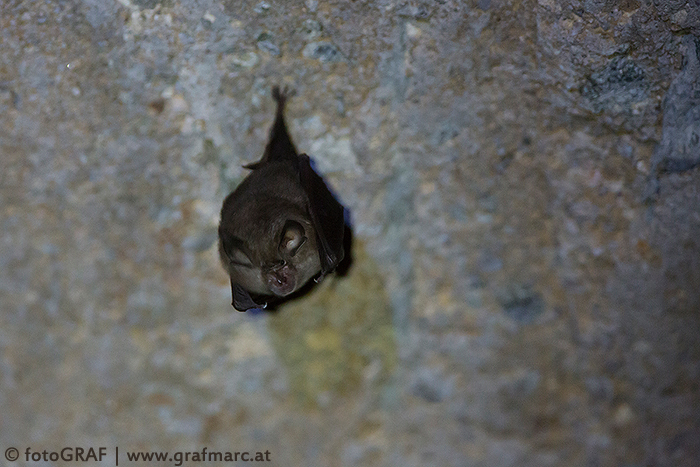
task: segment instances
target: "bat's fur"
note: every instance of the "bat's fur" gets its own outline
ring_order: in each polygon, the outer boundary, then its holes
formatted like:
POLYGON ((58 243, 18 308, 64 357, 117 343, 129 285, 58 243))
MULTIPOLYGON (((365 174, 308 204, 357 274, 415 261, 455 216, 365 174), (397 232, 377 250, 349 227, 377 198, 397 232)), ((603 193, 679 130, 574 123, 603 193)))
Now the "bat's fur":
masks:
POLYGON ((289 93, 274 87, 273 96, 277 102, 277 113, 264 154, 260 161, 244 166, 252 170, 248 177, 224 200, 219 228, 219 251, 222 262, 230 276, 233 298, 232 305, 239 311, 255 308, 264 308, 268 299, 274 301, 293 293, 313 278, 317 280, 334 270, 343 257, 344 209, 332 195, 319 175, 313 171, 309 157, 298 153, 288 133, 284 119, 284 106, 289 93))

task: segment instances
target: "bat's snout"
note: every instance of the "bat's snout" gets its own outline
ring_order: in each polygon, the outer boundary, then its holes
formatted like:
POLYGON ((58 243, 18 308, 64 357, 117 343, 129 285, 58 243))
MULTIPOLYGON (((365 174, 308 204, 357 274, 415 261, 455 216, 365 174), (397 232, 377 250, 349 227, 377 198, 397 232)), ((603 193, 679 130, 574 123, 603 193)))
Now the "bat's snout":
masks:
POLYGON ((278 296, 285 296, 293 292, 296 287, 296 271, 288 265, 283 266, 283 267, 270 270, 266 274, 266 280, 268 287, 271 291, 273 293, 278 296))

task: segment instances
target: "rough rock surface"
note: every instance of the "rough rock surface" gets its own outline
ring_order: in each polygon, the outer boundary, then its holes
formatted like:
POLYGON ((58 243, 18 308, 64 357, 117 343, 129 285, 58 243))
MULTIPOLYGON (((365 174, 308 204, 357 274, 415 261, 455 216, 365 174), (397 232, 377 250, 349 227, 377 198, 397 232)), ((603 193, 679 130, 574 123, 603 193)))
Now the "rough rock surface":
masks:
POLYGON ((0 0, 0 449, 58 450, 64 446, 105 446, 125 457, 125 451, 270 450, 273 466, 700 466, 700 184, 698 114, 700 7, 694 0, 408 0, 350 1, 212 0, 0 0), (285 83, 298 91, 288 108, 289 126, 299 148, 309 153, 352 213, 355 261, 347 276, 328 279, 312 293, 272 314, 237 313, 230 307, 230 289, 216 254, 216 228, 222 199, 247 173, 240 165, 260 158, 273 116, 270 88, 285 83))

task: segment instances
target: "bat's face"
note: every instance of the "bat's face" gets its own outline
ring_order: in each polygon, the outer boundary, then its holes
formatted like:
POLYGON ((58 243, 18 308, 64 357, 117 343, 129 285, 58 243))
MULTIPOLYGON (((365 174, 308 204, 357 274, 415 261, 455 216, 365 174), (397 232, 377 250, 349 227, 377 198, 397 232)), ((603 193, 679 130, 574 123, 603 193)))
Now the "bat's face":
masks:
POLYGON ((224 235, 220 244, 220 252, 222 260, 226 264, 232 280, 249 292, 264 295, 287 296, 301 287, 321 270, 315 231, 311 223, 304 218, 277 220, 267 228, 253 232, 245 238, 224 235))

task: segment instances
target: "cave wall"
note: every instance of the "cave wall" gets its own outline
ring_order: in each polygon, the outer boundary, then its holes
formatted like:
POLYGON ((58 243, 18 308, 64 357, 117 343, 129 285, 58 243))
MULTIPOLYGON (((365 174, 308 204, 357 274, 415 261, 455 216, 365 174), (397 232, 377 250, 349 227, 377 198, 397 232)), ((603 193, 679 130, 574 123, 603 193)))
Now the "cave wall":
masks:
POLYGON ((102 446, 121 451, 270 450, 273 465, 384 466, 696 466, 700 460, 700 10, 696 1, 594 0, 279 1, 187 0, 1 0, 0 47, 0 448, 59 450, 63 446, 102 446), (230 286, 217 258, 216 231, 221 201, 247 174, 241 166, 261 157, 275 109, 269 89, 279 83, 296 90, 286 116, 298 149, 309 153, 352 216, 354 264, 346 276, 327 279, 310 294, 271 313, 237 313, 230 307, 230 286))

